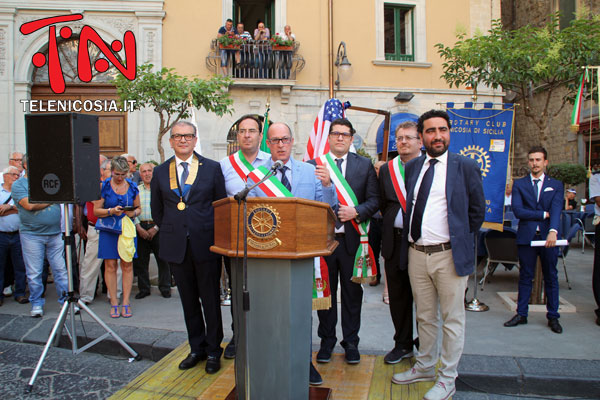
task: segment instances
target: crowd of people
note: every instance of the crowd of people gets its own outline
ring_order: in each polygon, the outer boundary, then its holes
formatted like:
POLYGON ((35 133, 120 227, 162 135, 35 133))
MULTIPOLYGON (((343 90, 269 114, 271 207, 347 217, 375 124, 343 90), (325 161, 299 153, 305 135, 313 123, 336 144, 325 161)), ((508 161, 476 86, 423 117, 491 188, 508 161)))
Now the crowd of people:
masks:
MULTIPOLYGON (((384 357, 385 363, 393 364, 412 356, 417 360, 411 369, 393 375, 392 383, 401 385, 421 381, 436 381, 424 399, 446 399, 454 394, 458 363, 463 351, 465 331, 464 297, 468 278, 475 268, 474 238, 484 221, 485 203, 480 167, 474 160, 449 152, 451 122, 446 111, 432 110, 421 115, 418 121, 400 123, 395 132, 398 156, 389 161, 375 164, 350 150, 355 130, 350 120, 342 118, 332 121, 328 134, 329 153, 306 163, 291 158, 295 135, 286 123, 272 123, 265 135, 270 154, 260 150, 264 127, 256 115, 245 115, 237 121, 238 151, 217 163, 193 151, 199 136, 194 125, 181 121, 172 126, 169 142, 176 155, 157 167, 148 162, 137 167, 136 157, 126 154, 109 160, 100 155, 101 199, 75 206, 73 229, 85 242, 85 254, 77 270, 79 295, 86 304, 95 298, 101 265, 110 303, 109 316, 115 318, 133 316, 130 299, 134 274, 138 276, 138 300, 150 295, 148 267, 150 253, 154 253, 158 267, 158 287, 163 298, 171 297, 172 277, 178 287, 191 351, 178 367, 187 370, 205 359, 207 373, 219 372, 223 335, 220 301, 222 267, 231 277, 231 261, 209 251, 214 241, 214 202, 245 189, 250 173, 261 167, 271 168, 278 161, 283 165, 271 179, 277 181, 281 195, 327 202, 336 214, 335 239, 340 243, 326 259, 332 301, 331 308, 317 310, 319 346, 316 363, 329 363, 338 338, 337 292, 341 290, 341 342, 347 364, 360 364, 359 338, 364 281, 355 279, 356 255, 366 240, 369 223, 379 224, 385 280, 384 302, 388 303, 394 328, 394 346, 384 357), (136 232, 132 240, 124 233, 132 229, 136 232)), ((19 303, 31 303, 31 317, 43 316, 45 282, 49 265, 60 302, 66 298, 67 284, 60 206, 28 202, 27 157, 19 152, 10 154, 10 166, 3 170, 0 218, 0 287, 8 286, 4 278, 10 264, 14 277, 14 296, 19 303)), ((528 161, 531 174, 513 183, 510 203, 519 223, 517 240, 521 264, 517 315, 505 324, 508 328, 527 323, 527 309, 536 257, 541 256, 548 303, 548 325, 555 334, 563 332, 559 321, 555 246, 560 214, 565 205, 562 183, 543 174, 548 163, 546 150, 536 146, 529 151, 528 161), (545 247, 530 247, 531 240, 545 241, 545 247)), ((232 322, 233 337, 223 352, 226 358, 236 357, 236 328, 232 322)), ((323 381, 316 367, 310 363, 310 383, 319 386, 323 381)), ((600 211, 600 178, 589 190, 600 211)), ((275 195, 259 186, 249 195, 263 197, 275 195)), ((375 285, 381 278, 371 275, 375 285)))

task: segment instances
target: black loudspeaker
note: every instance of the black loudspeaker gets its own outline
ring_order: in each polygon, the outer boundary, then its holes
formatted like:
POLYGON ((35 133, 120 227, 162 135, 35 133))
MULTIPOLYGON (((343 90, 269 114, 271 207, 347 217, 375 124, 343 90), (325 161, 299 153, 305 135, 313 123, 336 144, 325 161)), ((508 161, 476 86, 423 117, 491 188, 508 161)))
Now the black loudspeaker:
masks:
POLYGON ((78 203, 100 199, 99 144, 98 116, 74 113, 61 113, 59 114, 29 114, 25 116, 27 159, 27 170, 29 182, 29 201, 33 203, 78 203))

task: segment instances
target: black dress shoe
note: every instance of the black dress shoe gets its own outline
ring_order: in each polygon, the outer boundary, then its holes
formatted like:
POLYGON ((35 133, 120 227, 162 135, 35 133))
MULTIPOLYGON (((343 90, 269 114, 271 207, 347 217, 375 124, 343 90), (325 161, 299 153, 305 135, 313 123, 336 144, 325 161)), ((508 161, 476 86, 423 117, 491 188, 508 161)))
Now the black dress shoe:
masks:
POLYGON ((317 354, 316 359, 318 363, 326 363, 330 362, 331 359, 332 349, 321 347, 317 354))
POLYGON ((388 354, 386 354, 384 358, 384 362, 388 364, 395 364, 399 362, 404 358, 409 358, 413 356, 414 355, 412 350, 410 349, 404 349, 396 347, 395 348, 391 350, 388 354))
POLYGON ((548 319, 548 325, 550 328, 554 333, 561 334, 563 331, 562 327, 559 322, 557 318, 550 318, 552 319, 548 319))
POLYGON ((597 317, 596 320, 596 324, 600 326, 600 317, 597 317))
POLYGON ((506 322, 504 324, 505 327, 512 327, 516 326, 520 324, 527 324, 527 317, 522 316, 518 314, 513 317, 513 318, 506 322))
POLYGON ((3 304, 3 298, 0 298, 0 306, 4 305, 3 304))
POLYGON ((360 354, 356 346, 352 344, 347 344, 344 346, 345 350, 345 359, 348 364, 358 364, 360 361, 360 354))
POLYGON ((235 338, 234 336, 230 342, 229 342, 224 351, 224 358, 227 359, 235 359, 236 355, 236 347, 235 338))
POLYGON ((163 298, 170 298, 171 296, 171 292, 169 291, 162 291, 161 294, 163 298))
POLYGON ((208 356, 205 368, 205 371, 209 374, 213 374, 219 371, 220 369, 220 360, 218 357, 212 356, 208 356))
POLYGON ((135 295, 135 299, 141 299, 146 297, 150 295, 150 293, 148 292, 140 292, 135 295))
POLYGON ((201 361, 205 360, 207 357, 206 353, 190 353, 179 365, 179 369, 184 370, 189 369, 193 367, 201 361))
POLYGON ((322 384, 323 380, 320 374, 311 362, 310 365, 309 384, 312 385, 317 386, 322 384))
POLYGON ((25 304, 29 303, 29 299, 25 296, 18 296, 13 299, 20 304, 25 304))

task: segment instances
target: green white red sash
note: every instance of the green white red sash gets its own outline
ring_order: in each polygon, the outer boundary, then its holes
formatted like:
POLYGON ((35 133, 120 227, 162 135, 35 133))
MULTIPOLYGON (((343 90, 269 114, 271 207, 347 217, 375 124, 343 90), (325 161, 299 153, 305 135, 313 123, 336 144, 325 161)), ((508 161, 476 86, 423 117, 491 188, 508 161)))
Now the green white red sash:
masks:
MULTIPOLYGON (((360 243, 355 258, 352 281, 356 283, 365 283, 373 281, 376 277, 377 272, 374 254, 368 242, 368 235, 370 224, 370 219, 358 224, 355 220, 351 221, 352 225, 360 236, 360 243)), ((317 164, 326 166, 329 171, 331 179, 336 188, 339 203, 346 206, 355 207, 358 205, 358 200, 352 189, 337 166, 329 152, 316 159, 317 164)))
MULTIPOLYGON (((313 275, 312 310, 322 310, 331 308, 331 295, 329 281, 329 275, 327 265, 322 257, 315 257, 314 261, 313 275)), ((277 177, 273 176, 258 186, 268 197, 293 197, 292 193, 285 187, 277 177)), ((265 166, 261 166, 250 171, 248 176, 252 181, 257 182, 264 178, 270 171, 265 166)))
POLYGON ((240 149, 240 151, 234 153, 229 156, 229 160, 231 164, 236 172, 245 183, 247 181, 247 177, 251 171, 255 169, 251 164, 251 163, 247 161, 243 154, 240 149))
POLYGON ((390 174, 393 187, 403 211, 406 212, 406 193, 404 177, 404 169, 401 163, 400 155, 388 162, 388 167, 390 174))

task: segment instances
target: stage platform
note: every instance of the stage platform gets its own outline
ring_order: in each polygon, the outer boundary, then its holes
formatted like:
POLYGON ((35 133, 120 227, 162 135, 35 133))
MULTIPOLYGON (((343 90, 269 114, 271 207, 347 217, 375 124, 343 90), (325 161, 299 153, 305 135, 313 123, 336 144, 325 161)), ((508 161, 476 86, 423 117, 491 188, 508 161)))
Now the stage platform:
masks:
MULTIPOLYGON (((221 360, 222 366, 220 371, 212 376, 204 372, 204 362, 187 371, 178 370, 178 365, 189 353, 189 343, 185 342, 136 378, 125 387, 110 397, 111 400, 186 399, 213 400, 225 399, 234 387, 234 371, 233 360, 221 360)), ((421 382, 409 385, 396 385, 391 383, 391 377, 395 373, 404 371, 411 367, 414 360, 406 360, 394 365, 385 364, 382 356, 366 355, 362 354, 360 363, 354 366, 345 363, 343 354, 334 354, 330 363, 316 365, 323 378, 323 387, 332 388, 331 400, 380 400, 394 398, 410 400, 420 400, 434 382, 421 382)))

